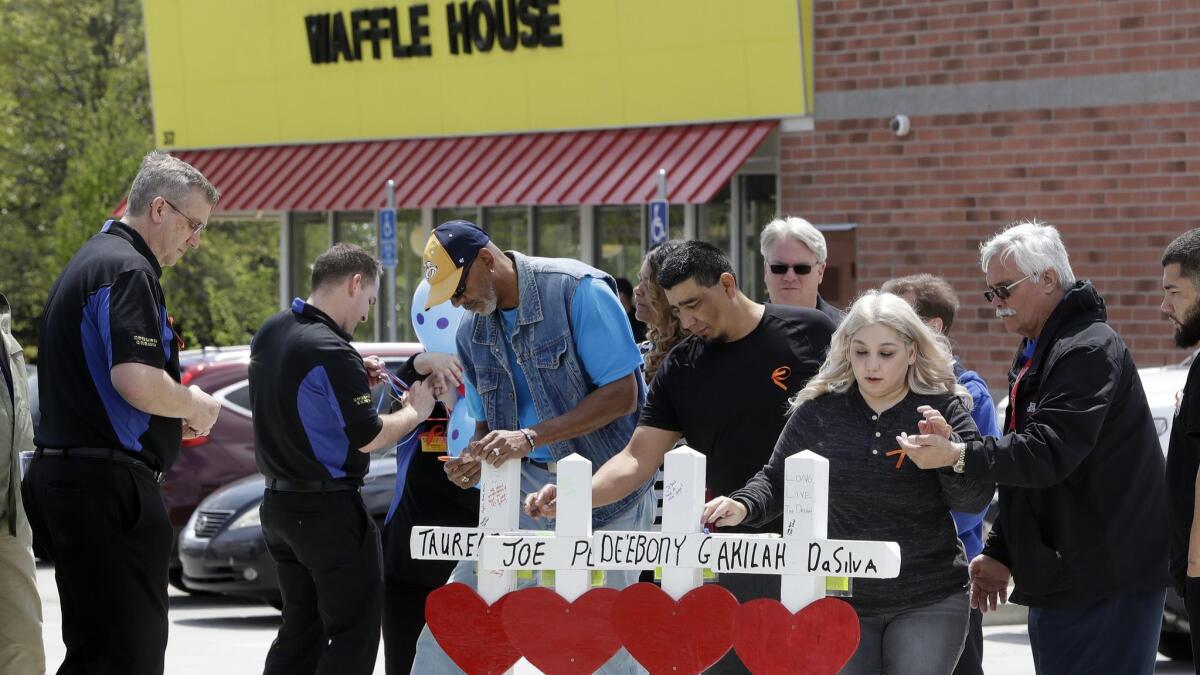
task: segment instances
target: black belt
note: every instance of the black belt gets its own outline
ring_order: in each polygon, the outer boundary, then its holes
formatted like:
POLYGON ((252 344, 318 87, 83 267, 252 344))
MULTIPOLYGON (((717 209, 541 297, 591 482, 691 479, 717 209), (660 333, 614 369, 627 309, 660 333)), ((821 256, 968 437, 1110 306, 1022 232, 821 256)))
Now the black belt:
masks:
POLYGON ((133 466, 149 473, 157 483, 163 483, 164 473, 154 469, 143 461, 129 455, 122 451, 108 448, 82 447, 75 447, 71 448, 36 448, 34 458, 45 456, 69 458, 79 458, 114 461, 133 466))
POLYGON ((552 462, 548 463, 524 457, 522 461, 542 469, 549 472, 556 472, 556 462, 552 462))
POLYGON ((355 484, 343 482, 284 479, 275 479, 267 478, 266 483, 267 489, 283 492, 321 492, 344 491, 358 491, 361 487, 355 484))

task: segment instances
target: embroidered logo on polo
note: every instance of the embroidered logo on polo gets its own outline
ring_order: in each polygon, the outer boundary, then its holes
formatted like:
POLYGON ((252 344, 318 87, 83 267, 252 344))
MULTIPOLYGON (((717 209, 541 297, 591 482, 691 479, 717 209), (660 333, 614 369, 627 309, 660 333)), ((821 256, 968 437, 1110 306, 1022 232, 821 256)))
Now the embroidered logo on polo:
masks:
POLYGON ((791 368, 787 366, 782 366, 775 369, 770 376, 771 381, 782 390, 787 391, 787 386, 783 383, 791 376, 791 368))
POLYGON ((144 347, 157 347, 159 343, 158 339, 138 335, 134 335, 133 339, 136 345, 144 347))

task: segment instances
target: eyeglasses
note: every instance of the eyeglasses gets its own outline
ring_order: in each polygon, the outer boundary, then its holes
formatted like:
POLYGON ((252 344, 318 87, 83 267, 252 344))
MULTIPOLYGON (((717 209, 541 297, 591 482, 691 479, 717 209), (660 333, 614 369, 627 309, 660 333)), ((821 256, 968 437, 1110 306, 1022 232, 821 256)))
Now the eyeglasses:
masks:
POLYGON ((771 263, 767 266, 773 274, 780 275, 786 274, 790 267, 796 275, 801 276, 809 274, 813 269, 813 265, 805 263, 795 264, 790 265, 782 263, 771 263))
POLYGON ((1006 285, 994 286, 990 286, 983 294, 988 303, 992 302, 994 297, 1003 300, 1010 298, 1011 290, 1024 281, 1034 277, 1031 275, 1018 280, 1006 285))
POLYGON ((474 261, 474 258, 462 268, 460 280, 454 292, 451 297, 451 300, 459 300, 465 292, 468 280, 469 270, 474 261))
POLYGON ((164 197, 163 199, 165 203, 188 222, 193 234, 198 237, 203 232, 207 226, 207 224, 198 220, 193 219, 177 207, 164 197))

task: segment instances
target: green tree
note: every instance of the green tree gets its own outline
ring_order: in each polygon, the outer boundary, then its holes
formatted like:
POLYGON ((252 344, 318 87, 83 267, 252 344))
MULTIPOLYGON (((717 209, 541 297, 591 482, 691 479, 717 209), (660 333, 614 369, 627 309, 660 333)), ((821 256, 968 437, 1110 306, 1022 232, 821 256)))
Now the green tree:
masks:
POLYGON ((168 269, 163 276, 164 292, 180 333, 188 346, 248 344, 263 321, 278 310, 278 225, 259 222, 214 222, 205 231, 200 249, 189 251, 178 265, 168 269))
MULTIPOLYGON (((0 0, 0 23, 5 29, 0 45, 0 112, 6 123, 0 134, 0 287, 14 306, 14 332, 35 359, 38 323, 51 284, 80 245, 96 232, 125 196, 143 156, 154 146, 141 0, 0 0)), ((163 282, 169 309, 177 317, 184 338, 191 344, 246 344, 260 324, 277 307, 278 229, 261 223, 214 224, 205 234, 202 249, 190 252, 178 267, 164 272, 163 282)))
POLYGON ((140 2, 136 0, 0 0, 0 25, 5 26, 5 39, 0 42, 0 112, 6 123, 0 139, 0 286, 14 305, 14 332, 29 349, 36 345, 37 321, 52 281, 79 245, 95 232, 124 195, 142 156, 153 147, 148 81, 140 2))

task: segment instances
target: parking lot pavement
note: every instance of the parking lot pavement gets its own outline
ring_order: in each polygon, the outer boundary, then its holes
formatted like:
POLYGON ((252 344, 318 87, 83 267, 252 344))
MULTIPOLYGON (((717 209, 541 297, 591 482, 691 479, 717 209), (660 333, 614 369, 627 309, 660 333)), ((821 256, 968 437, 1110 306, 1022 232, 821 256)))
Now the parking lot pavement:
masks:
MULTIPOLYGON (((279 612, 266 605, 214 596, 199 597, 189 596, 171 587, 170 592, 170 637, 166 657, 166 674, 171 675, 248 675, 261 673, 265 656, 280 624, 279 612)), ((991 617, 985 627, 985 672, 1009 675, 1032 675, 1034 671, 1030 654, 1023 609, 1013 606, 991 617), (998 619, 1007 623, 992 623, 998 619)), ((52 566, 38 565, 38 583, 43 601, 45 642, 49 671, 53 672, 61 662, 65 651, 61 641, 61 614, 52 566)), ((1155 673, 1192 673, 1191 663, 1168 662, 1160 657, 1155 673)), ((375 674, 384 674, 382 648, 377 659, 375 674)))

